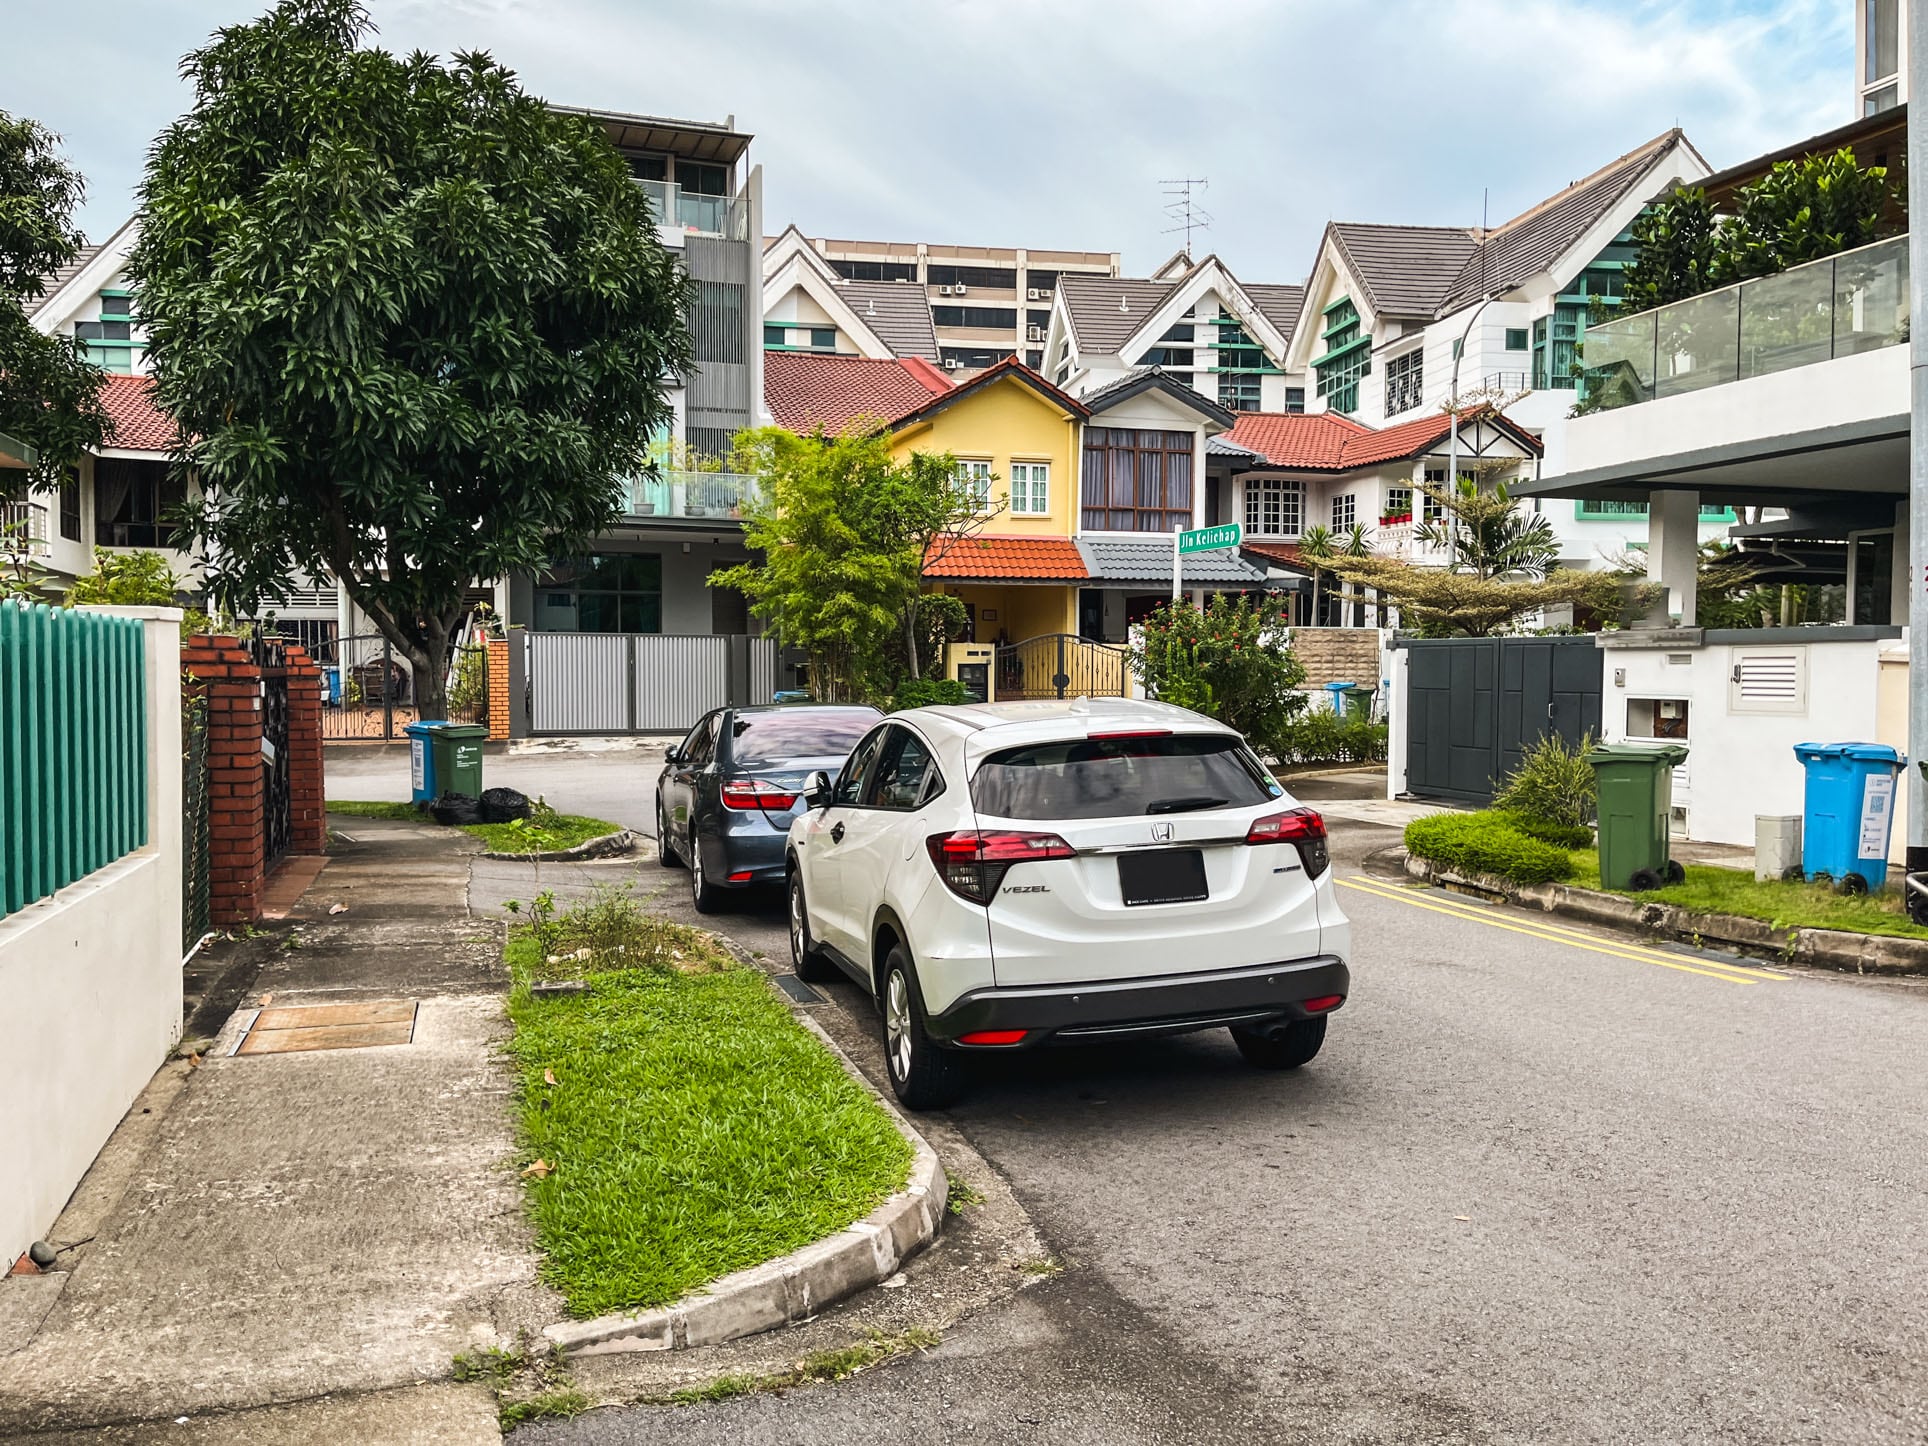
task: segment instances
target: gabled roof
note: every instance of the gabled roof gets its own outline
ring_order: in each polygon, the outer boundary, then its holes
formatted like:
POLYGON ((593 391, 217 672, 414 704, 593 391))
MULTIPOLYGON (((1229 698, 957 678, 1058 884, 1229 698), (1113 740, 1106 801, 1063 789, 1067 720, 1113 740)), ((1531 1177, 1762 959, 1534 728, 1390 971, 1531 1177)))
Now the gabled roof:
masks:
POLYGON ((764 354, 764 398, 776 424, 802 434, 820 430, 839 434, 858 421, 883 421, 927 403, 932 396, 951 389, 944 373, 920 358, 872 359, 824 353, 770 351, 764 354))
POLYGON ((1295 333, 1304 298, 1305 287, 1301 285, 1255 283, 1243 284, 1243 288, 1261 314, 1280 332, 1288 348, 1295 333))
POLYGON ((1064 274, 1059 277, 1058 288, 1072 332, 1081 351, 1090 354, 1116 354, 1164 301, 1176 283, 1149 280, 1064 274))
POLYGON ((156 398, 152 378, 144 375, 109 374, 105 379, 101 400, 110 420, 104 446, 110 451, 148 451, 165 454, 172 448, 178 435, 178 428, 173 417, 161 408, 156 398))
MULTIPOLYGON (((1077 540, 1076 547, 1083 554, 1091 579, 1121 583, 1169 586, 1172 580, 1173 547, 1168 535, 1148 540, 1086 536, 1077 540)), ((1249 562, 1233 549, 1188 554, 1182 562, 1184 581, 1189 584, 1229 584, 1242 588, 1264 587, 1267 577, 1266 569, 1249 562)))
POLYGON ((1065 582, 1086 580, 1090 574, 1076 544, 1068 537, 979 536, 947 542, 934 541, 927 552, 922 575, 927 578, 969 581, 1065 582))
POLYGON ((940 355, 928 297, 924 288, 907 283, 839 280, 835 288, 852 310, 897 357, 917 357, 936 362, 940 355))
MULTIPOLYGON (((1261 457, 1268 466, 1293 470, 1341 472, 1415 458, 1434 450, 1452 431, 1451 417, 1443 411, 1377 431, 1333 412, 1309 414, 1241 413, 1224 439, 1261 457)), ((1468 425, 1492 425, 1532 456, 1541 454, 1540 439, 1489 407, 1465 413, 1461 419, 1462 433, 1468 425)))
POLYGON ((1364 290, 1368 308, 1377 317, 1432 319, 1477 247, 1472 233, 1463 228, 1335 222, 1328 226, 1327 235, 1344 257, 1349 270, 1364 290))
POLYGON ((1661 164, 1677 143, 1691 146, 1682 130, 1675 126, 1489 232, 1484 247, 1476 244, 1440 309, 1448 312, 1490 294, 1502 293, 1550 267, 1661 164))
POLYGON ((941 393, 921 399, 916 405, 889 419, 890 430, 896 431, 941 412, 994 385, 1007 380, 1028 388, 1046 403, 1073 418, 1082 419, 1090 414, 1087 404, 1062 391, 1015 357, 1006 357, 961 384, 953 385, 941 393))
POLYGON ((1158 390, 1225 427, 1232 426, 1236 414, 1203 395, 1157 366, 1138 369, 1082 397, 1083 404, 1093 416, 1149 390, 1158 390))
POLYGON ((44 278, 38 296, 21 298, 26 314, 43 333, 51 333, 70 318, 81 304, 89 300, 120 269, 139 238, 138 215, 131 215, 103 243, 84 246, 70 262, 44 278))
POLYGON ((40 289, 36 296, 28 300, 30 308, 36 310, 43 301, 51 298, 70 281, 105 249, 102 244, 89 244, 81 247, 67 264, 58 268, 42 280, 40 289))

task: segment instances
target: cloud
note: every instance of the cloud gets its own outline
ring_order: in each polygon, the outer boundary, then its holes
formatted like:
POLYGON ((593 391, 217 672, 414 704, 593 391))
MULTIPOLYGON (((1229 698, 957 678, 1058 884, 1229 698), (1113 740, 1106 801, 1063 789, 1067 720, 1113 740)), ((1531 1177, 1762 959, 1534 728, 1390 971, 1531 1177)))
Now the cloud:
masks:
MULTIPOLYGON (((1159 182, 1178 175, 1210 177, 1202 199, 1215 224, 1200 241, 1251 279, 1298 279, 1328 218, 1476 224, 1485 191, 1496 223, 1677 122, 1717 167, 1844 122, 1850 117, 1852 15, 1839 1, 1603 0, 1213 0, 827 0, 708 0, 702 5, 584 0, 373 0, 380 43, 393 50, 487 48, 554 101, 712 120, 728 115, 755 134, 771 231, 794 219, 810 234, 1123 251, 1128 271, 1144 273, 1173 248, 1159 182)), ((101 235, 125 213, 147 141, 187 101, 172 59, 254 6, 199 0, 121 0, 91 7, 41 7, 12 25, 16 106, 60 128, 94 185, 85 224, 101 235)))

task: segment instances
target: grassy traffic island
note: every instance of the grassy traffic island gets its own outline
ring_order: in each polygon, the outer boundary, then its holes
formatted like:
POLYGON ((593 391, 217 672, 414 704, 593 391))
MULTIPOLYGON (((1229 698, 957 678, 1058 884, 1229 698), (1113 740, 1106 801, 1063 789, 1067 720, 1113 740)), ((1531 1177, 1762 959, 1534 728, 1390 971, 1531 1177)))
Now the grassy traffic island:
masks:
POLYGON ((1778 931, 1805 928, 1928 940, 1928 932, 1909 921, 1897 889, 1860 897, 1837 895, 1825 886, 1795 881, 1756 881, 1750 871, 1686 863, 1684 882, 1650 891, 1607 890, 1600 881, 1598 854, 1587 830, 1554 825, 1497 809, 1476 812, 1439 814, 1413 821, 1404 831, 1408 853, 1458 873, 1487 875, 1520 886, 1560 883, 1678 907, 1699 914, 1722 914, 1757 920, 1778 931))
MULTIPOLYGON (((574 848, 593 839, 622 831, 622 825, 604 819, 559 813, 538 801, 532 804, 529 818, 511 823, 457 825, 462 831, 481 840, 492 853, 513 853, 554 852, 574 848)), ((428 821, 428 813, 411 803, 328 800, 324 811, 337 815, 414 822, 428 821)))
POLYGON ((523 1174, 544 1275, 578 1318, 667 1305, 720 1277, 811 1244, 860 1220, 908 1181, 913 1149, 875 1099, 792 1014, 760 971, 738 963, 701 931, 644 914, 625 889, 605 887, 563 914, 544 897, 522 908, 506 947, 523 1174), (534 985, 576 980, 579 991, 538 994, 534 985))

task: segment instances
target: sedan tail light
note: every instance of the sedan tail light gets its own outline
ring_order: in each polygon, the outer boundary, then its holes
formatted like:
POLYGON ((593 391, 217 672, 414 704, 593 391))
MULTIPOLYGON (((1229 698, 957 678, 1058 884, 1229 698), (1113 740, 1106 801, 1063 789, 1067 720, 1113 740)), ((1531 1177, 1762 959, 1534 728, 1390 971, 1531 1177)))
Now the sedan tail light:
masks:
POLYGON ((1008 830, 962 830, 928 836, 927 849, 942 880, 954 893, 973 902, 986 905, 994 897, 1007 870, 1016 863, 1075 857, 1075 850, 1057 834, 1008 830))
POLYGON ((1258 818, 1249 827, 1245 842, 1249 845, 1290 843, 1295 844, 1309 878, 1318 878, 1329 865, 1327 832, 1322 816, 1310 808, 1300 807, 1258 818))
POLYGON ((750 779, 739 779, 724 782, 720 789, 721 801, 727 809, 743 811, 758 809, 774 812, 784 812, 792 809, 800 795, 795 791, 764 780, 750 779))

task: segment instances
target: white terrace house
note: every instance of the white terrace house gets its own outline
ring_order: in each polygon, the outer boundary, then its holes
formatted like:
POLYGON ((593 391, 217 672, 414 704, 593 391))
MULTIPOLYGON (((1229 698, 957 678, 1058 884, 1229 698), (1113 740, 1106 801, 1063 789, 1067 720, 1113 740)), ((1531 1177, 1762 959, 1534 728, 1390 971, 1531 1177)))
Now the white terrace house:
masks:
POLYGON ((1085 397, 1150 366, 1231 412, 1304 410, 1306 390, 1285 365, 1303 293, 1296 285, 1242 284, 1215 255, 1196 262, 1180 252, 1148 279, 1065 275, 1060 278, 1044 337, 1044 375, 1073 396, 1085 397))
MULTIPOLYGON (((1329 224, 1306 287, 1283 370, 1310 378, 1309 411, 1338 413, 1376 428, 1394 427, 1472 395, 1501 401, 1508 419, 1540 437, 1548 470, 1564 467, 1566 417, 1575 404, 1576 355, 1594 302, 1618 305, 1622 270, 1633 256, 1627 228, 1649 202, 1708 175, 1709 167, 1680 130, 1674 128, 1493 229, 1338 223, 1329 224)), ((1597 567, 1645 541, 1642 507, 1605 498, 1546 505, 1567 565, 1597 567)), ((1718 535, 1729 518, 1724 511, 1705 519, 1707 535, 1718 535)))
MULTIPOLYGON (((1904 641, 1908 580, 1922 564, 1909 556, 1909 238, 1902 236, 1610 322, 1588 332, 1584 389, 1588 411, 1568 422, 1564 463, 1528 489, 1552 506, 1555 499, 1650 505, 1649 576, 1666 587, 1669 626, 1608 637, 1603 722, 1607 737, 1651 737, 1661 715, 1691 752, 1675 796, 1692 838, 1751 843, 1755 814, 1800 814, 1803 777, 1790 749, 1800 741, 1880 741, 1906 749, 1908 666, 1904 641), (1696 519, 1711 505, 1742 515, 1732 534, 1762 583, 1792 583, 1842 599, 1833 624, 1717 630, 1701 626, 1695 588, 1696 519)), ((1823 153, 1849 143, 1865 162, 1902 149, 1892 110, 1794 149, 1823 153)), ((1776 153, 1713 177, 1707 189, 1718 205, 1787 153, 1776 153)), ((1891 857, 1900 859, 1906 820, 1896 819, 1891 857)))
POLYGON ((941 365, 939 345, 925 288, 911 280, 853 280, 844 278, 794 224, 765 246, 762 258, 762 346, 765 351, 801 351, 856 356, 875 360, 914 357, 941 365))

